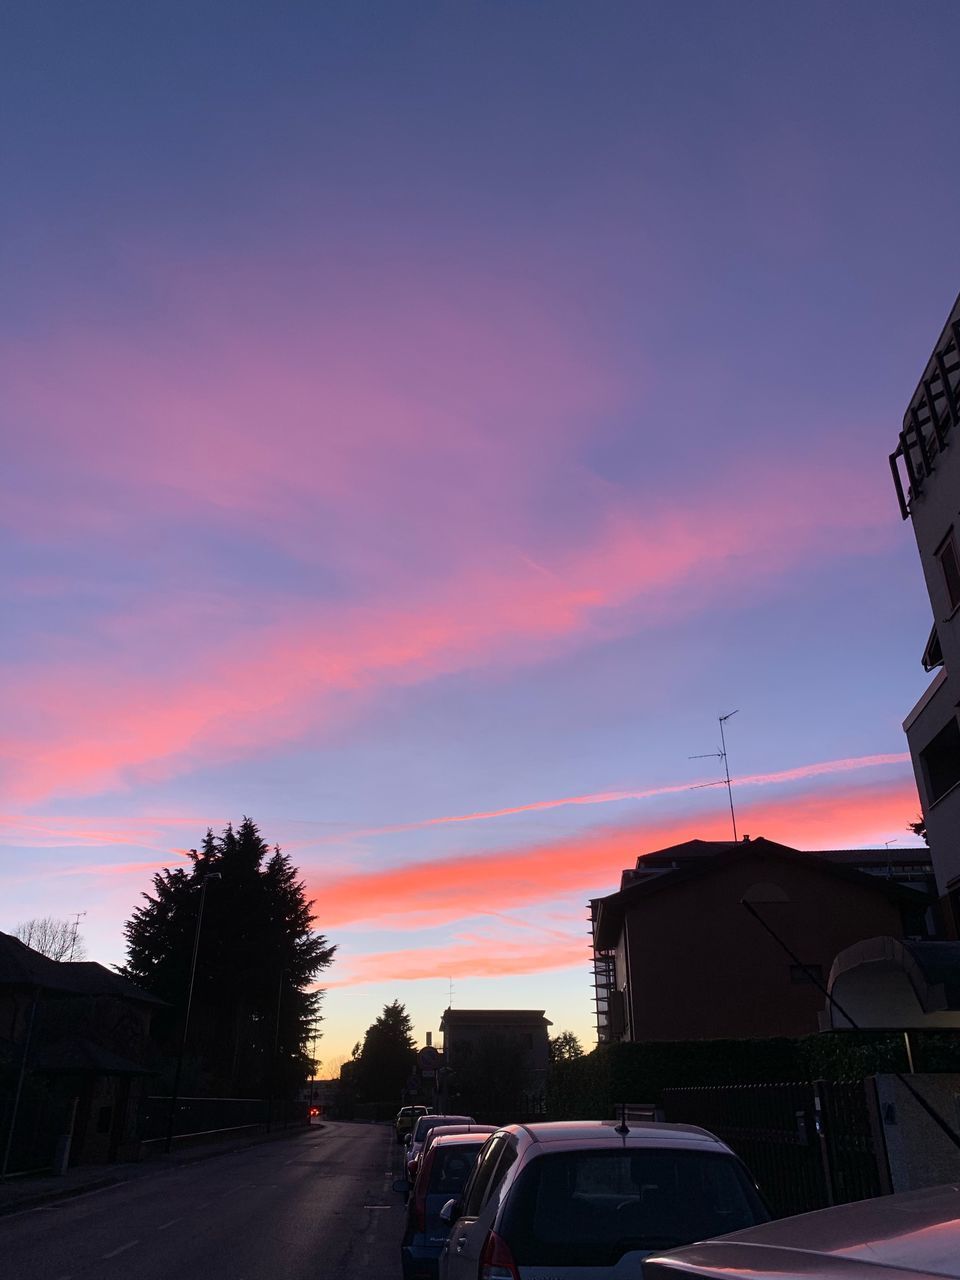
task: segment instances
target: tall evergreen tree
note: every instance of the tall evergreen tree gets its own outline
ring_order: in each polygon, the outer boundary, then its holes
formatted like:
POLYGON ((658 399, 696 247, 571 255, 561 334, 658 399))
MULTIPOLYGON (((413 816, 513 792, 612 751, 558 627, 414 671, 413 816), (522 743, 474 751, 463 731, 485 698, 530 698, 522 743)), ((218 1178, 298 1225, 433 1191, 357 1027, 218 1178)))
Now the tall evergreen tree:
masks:
POLYGON ((336 948, 312 928, 314 917, 296 869, 276 845, 271 851, 254 821, 246 817, 235 831, 230 823, 218 839, 209 828, 200 850, 190 850, 190 868, 165 869, 153 877, 153 893, 144 893, 145 905, 136 907, 126 925, 127 955, 124 974, 171 1005, 168 1014, 157 1019, 157 1032, 171 1057, 181 1034, 201 893, 206 877, 215 873, 220 879, 209 882, 205 893, 189 1031, 187 1077, 195 1088, 238 1095, 291 1089, 308 1073, 308 1049, 319 1019, 321 993, 309 989, 333 958, 336 948))
POLYGON ((415 1041, 412 1034, 412 1022, 403 1004, 396 1000, 392 1004, 386 1005, 383 1012, 366 1031, 362 1047, 354 1050, 354 1068, 351 1074, 351 1080, 361 1101, 387 1101, 398 1100, 415 1065, 415 1041))

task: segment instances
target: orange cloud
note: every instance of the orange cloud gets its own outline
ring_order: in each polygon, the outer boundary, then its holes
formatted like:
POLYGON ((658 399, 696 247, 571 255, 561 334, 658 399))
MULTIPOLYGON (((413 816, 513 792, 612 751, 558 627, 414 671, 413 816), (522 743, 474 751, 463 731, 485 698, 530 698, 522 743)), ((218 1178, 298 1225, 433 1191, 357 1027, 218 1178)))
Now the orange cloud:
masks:
MULTIPOLYGON (((500 851, 455 856, 327 878, 307 873, 310 894, 319 904, 325 928, 351 923, 389 920, 392 926, 438 924, 483 915, 488 907, 501 911, 575 895, 599 896, 616 890, 621 870, 632 865, 638 855, 692 838, 730 839, 729 822, 719 805, 715 817, 675 815, 667 819, 622 827, 595 829, 577 836, 500 851)), ((802 848, 859 847, 903 831, 919 805, 913 778, 838 791, 815 792, 779 797, 766 803, 738 804, 738 829, 802 848)))

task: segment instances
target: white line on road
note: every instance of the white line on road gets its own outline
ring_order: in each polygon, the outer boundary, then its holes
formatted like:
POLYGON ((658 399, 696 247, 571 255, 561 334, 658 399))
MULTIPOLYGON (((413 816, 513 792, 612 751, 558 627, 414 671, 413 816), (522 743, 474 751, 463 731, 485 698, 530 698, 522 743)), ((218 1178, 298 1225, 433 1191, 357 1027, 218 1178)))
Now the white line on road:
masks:
POLYGON ((102 1255, 103 1260, 111 1259, 134 1247, 140 1243, 139 1239, 128 1242, 113 1251, 102 1255))
POLYGON ((183 1219, 182 1215, 160 1225, 156 1228, 159 1232, 167 1229, 171 1226, 183 1219))
POLYGON ((389 1209, 393 1207, 390 1205, 365 1205, 362 1207, 366 1210, 374 1210, 389 1209))

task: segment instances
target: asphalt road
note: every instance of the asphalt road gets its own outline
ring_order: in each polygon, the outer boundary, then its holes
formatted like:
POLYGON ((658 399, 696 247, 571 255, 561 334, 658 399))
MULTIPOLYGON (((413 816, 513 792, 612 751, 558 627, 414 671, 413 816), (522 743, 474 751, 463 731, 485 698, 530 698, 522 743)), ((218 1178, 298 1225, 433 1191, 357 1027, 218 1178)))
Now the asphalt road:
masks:
POLYGON ((96 1192, 0 1218, 0 1277, 4 1280, 226 1280, 399 1280, 399 1243, 403 1226, 403 1198, 390 1188, 400 1161, 391 1126, 331 1123, 299 1136, 260 1144, 192 1164, 163 1169, 96 1192))

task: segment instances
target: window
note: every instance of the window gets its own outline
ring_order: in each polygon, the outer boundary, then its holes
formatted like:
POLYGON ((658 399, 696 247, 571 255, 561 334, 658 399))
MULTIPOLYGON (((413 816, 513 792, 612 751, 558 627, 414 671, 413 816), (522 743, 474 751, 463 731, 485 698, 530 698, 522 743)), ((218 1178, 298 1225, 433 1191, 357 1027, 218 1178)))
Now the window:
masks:
POLYGON ((933 804, 960 782, 960 727, 955 715, 919 754, 927 790, 929 803, 933 804))
POLYGON ((751 1226, 769 1218, 739 1161, 729 1155, 671 1149, 627 1147, 607 1150, 587 1150, 545 1154, 531 1161, 512 1187, 499 1231, 519 1267, 614 1267, 626 1252, 664 1249, 751 1226))
POLYGON ((935 553, 940 563, 941 569, 946 587, 951 610, 956 609, 960 604, 960 560, 958 556, 952 528, 935 553))
POLYGON ((494 1135, 482 1150, 472 1176, 465 1189, 464 1197, 463 1216, 472 1218, 478 1216, 480 1209, 486 1198, 485 1194, 502 1150, 504 1139, 494 1135))

